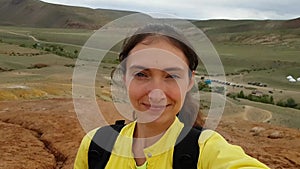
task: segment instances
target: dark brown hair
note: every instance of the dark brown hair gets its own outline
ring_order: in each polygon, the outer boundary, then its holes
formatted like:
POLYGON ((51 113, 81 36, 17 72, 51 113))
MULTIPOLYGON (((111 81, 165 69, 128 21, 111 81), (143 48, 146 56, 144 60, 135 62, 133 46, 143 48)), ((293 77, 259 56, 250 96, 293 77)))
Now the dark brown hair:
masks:
MULTIPOLYGON (((192 45, 189 42, 184 35, 179 32, 175 27, 165 24, 150 24, 138 29, 133 35, 125 40, 124 41, 122 50, 119 55, 119 59, 121 63, 121 69, 123 69, 123 74, 126 70, 126 65, 123 61, 127 58, 131 51, 136 45, 140 43, 148 37, 159 38, 163 38, 167 40, 172 44, 183 52, 187 59, 190 71, 189 70, 189 75, 191 75, 192 71, 195 71, 198 65, 198 56, 193 49, 192 45)), ((193 126, 191 125, 202 126, 203 122, 201 114, 199 111, 199 103, 196 103, 194 98, 192 96, 191 91, 187 92, 185 100, 182 108, 178 115, 179 119, 186 125, 193 126)))
POLYGON ((119 60, 122 61, 128 56, 130 52, 137 44, 141 42, 148 37, 152 37, 163 38, 167 39, 168 41, 182 51, 185 55, 188 60, 190 70, 192 71, 196 70, 196 69, 198 65, 198 58, 197 54, 193 50, 192 46, 183 34, 179 33, 179 31, 175 28, 169 25, 165 24, 150 24, 137 30, 134 34, 134 35, 124 41, 123 46, 122 52, 119 55, 119 60))

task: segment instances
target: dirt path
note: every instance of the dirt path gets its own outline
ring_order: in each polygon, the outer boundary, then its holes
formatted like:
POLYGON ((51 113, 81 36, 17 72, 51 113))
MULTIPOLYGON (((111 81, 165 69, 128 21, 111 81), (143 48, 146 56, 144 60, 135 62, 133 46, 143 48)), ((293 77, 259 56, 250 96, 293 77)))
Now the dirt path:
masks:
POLYGON ((242 113, 245 120, 249 121, 258 122, 267 122, 271 120, 272 118, 272 112, 262 109, 259 108, 246 105, 245 106, 245 111, 242 113))

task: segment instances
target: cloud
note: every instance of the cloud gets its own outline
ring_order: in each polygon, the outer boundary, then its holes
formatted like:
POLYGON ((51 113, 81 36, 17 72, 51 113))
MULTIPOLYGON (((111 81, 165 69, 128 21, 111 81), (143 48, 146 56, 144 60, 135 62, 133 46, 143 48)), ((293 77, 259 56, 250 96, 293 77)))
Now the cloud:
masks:
POLYGON ((298 0, 287 0, 283 1, 275 0, 209 0, 154 0, 150 1, 132 0, 113 0, 109 1, 105 0, 86 0, 82 1, 78 0, 46 0, 44 1, 56 3, 72 5, 77 6, 82 6, 94 8, 102 8, 111 9, 128 10, 140 12, 155 12, 166 13, 178 16, 179 17, 193 19, 292 19, 300 16, 300 9, 299 11, 300 1, 298 0))

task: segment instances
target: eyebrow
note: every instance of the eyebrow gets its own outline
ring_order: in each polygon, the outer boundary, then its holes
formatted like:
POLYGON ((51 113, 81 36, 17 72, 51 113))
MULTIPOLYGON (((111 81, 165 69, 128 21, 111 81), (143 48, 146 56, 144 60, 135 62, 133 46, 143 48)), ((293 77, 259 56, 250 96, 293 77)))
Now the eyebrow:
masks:
MULTIPOLYGON (((181 71, 185 70, 181 67, 168 67, 170 68, 166 68, 162 70, 167 72, 170 71, 181 71)), ((140 65, 133 65, 128 68, 130 69, 137 69, 149 71, 147 70, 151 69, 140 65)))
POLYGON ((128 68, 130 69, 136 69, 147 70, 150 69, 143 66, 137 65, 133 65, 128 68))

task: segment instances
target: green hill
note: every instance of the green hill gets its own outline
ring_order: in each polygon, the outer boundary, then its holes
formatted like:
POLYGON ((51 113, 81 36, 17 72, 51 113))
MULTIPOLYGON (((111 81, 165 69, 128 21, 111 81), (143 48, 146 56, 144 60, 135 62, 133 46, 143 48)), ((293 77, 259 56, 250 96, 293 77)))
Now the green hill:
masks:
POLYGON ((108 22, 120 17, 133 13, 134 12, 112 10, 98 9, 60 5, 47 3, 37 0, 0 0, 0 25, 4 26, 17 26, 36 27, 59 28, 75 28, 96 29, 100 27, 108 22))
MULTIPOLYGON (((0 26, 7 26, 29 27, 42 28, 69 28, 92 29, 97 29, 109 22, 120 17, 135 13, 128 11, 122 11, 102 9, 96 9, 52 4, 37 0, 0 0, 0 26)), ((300 45, 300 18, 288 20, 226 20, 222 19, 216 20, 192 20, 191 22, 205 32, 214 43, 231 43, 251 45, 256 44, 279 45, 286 45, 298 48, 300 45)))

